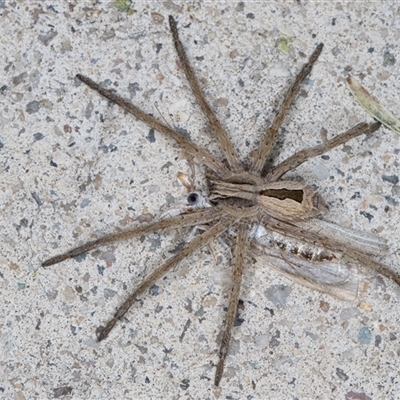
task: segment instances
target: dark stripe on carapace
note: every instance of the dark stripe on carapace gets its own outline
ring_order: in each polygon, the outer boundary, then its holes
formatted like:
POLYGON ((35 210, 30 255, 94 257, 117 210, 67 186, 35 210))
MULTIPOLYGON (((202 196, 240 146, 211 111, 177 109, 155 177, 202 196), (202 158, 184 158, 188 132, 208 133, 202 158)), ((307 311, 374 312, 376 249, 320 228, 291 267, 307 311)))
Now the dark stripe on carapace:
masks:
POLYGON ((303 190, 299 190, 277 189, 265 189, 267 190, 260 191, 260 195, 266 196, 279 199, 279 200, 283 200, 288 198, 293 200, 299 203, 302 203, 303 199, 303 190))

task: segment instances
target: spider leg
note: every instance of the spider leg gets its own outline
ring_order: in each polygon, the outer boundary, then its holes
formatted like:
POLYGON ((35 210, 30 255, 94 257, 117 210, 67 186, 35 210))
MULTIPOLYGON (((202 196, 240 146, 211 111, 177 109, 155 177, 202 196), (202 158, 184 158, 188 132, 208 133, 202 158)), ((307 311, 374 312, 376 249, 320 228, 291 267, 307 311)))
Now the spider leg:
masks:
POLYGON ((113 318, 109 321, 104 329, 98 334, 98 341, 104 340, 120 318, 122 318, 139 296, 157 280, 159 279, 181 261, 200 248, 205 246, 226 231, 232 224, 235 220, 231 217, 223 218, 208 230, 195 238, 189 243, 184 246, 181 251, 169 259, 159 268, 147 277, 125 301, 118 309, 113 318))
POLYGON ((386 266, 372 259, 369 254, 379 255, 369 247, 361 248, 362 242, 355 245, 353 243, 347 235, 337 235, 333 236, 329 231, 324 231, 318 225, 314 227, 308 223, 299 221, 293 223, 280 221, 265 214, 260 219, 261 223, 273 231, 277 232, 295 239, 302 238, 305 242, 325 248, 334 252, 337 251, 358 261, 365 267, 373 271, 377 271, 382 275, 396 283, 400 288, 400 275, 386 266))
POLYGON ((271 125, 267 130, 263 139, 258 148, 254 153, 252 167, 252 171, 260 174, 276 140, 277 135, 285 117, 299 90, 301 84, 310 72, 314 64, 322 51, 323 45, 321 42, 316 48, 310 57, 308 61, 303 67, 288 90, 278 112, 271 125))
POLYGON ((374 260, 369 257, 365 253, 355 250, 348 253, 352 256, 357 259, 365 266, 371 270, 376 271, 387 278, 395 283, 400 287, 400 275, 385 265, 374 260))
POLYGON ((170 28, 173 38, 175 48, 189 84, 196 99, 203 113, 207 119, 209 125, 221 147, 227 160, 229 165, 234 172, 239 172, 243 170, 242 166, 237 153, 225 130, 206 100, 193 69, 191 66, 181 41, 180 40, 175 19, 171 16, 169 16, 169 22, 170 28))
POLYGON ((246 226, 240 224, 238 228, 233 270, 233 280, 230 294, 229 303, 221 344, 219 351, 219 361, 217 365, 214 384, 218 387, 223 373, 225 360, 228 353, 230 341, 238 304, 242 279, 244 259, 246 254, 246 247, 248 235, 248 230, 246 226))
POLYGON ((177 144, 190 155, 196 157, 209 168, 220 176, 225 176, 229 175, 228 169, 224 166, 222 162, 213 156, 206 150, 202 148, 169 127, 163 124, 153 117, 132 104, 129 100, 123 98, 112 91, 105 89, 89 78, 81 74, 77 74, 76 77, 91 88, 95 90, 100 94, 122 107, 123 109, 132 114, 138 119, 146 124, 150 127, 162 133, 176 141, 177 144))
POLYGON ((270 182, 277 181, 286 173, 292 170, 309 159, 323 154, 340 145, 343 144, 352 139, 363 134, 367 134, 375 132, 381 125, 380 121, 371 124, 363 123, 358 124, 345 132, 338 135, 334 138, 325 142, 325 143, 306 149, 301 150, 280 163, 267 174, 266 180, 270 182))
POLYGON ((201 209, 189 214, 182 214, 166 219, 128 230, 108 235, 93 241, 88 242, 65 253, 53 257, 43 262, 41 266, 45 267, 53 265, 86 252, 100 246, 127 239, 143 235, 159 230, 178 228, 182 227, 206 224, 219 219, 226 213, 221 208, 217 207, 201 209))

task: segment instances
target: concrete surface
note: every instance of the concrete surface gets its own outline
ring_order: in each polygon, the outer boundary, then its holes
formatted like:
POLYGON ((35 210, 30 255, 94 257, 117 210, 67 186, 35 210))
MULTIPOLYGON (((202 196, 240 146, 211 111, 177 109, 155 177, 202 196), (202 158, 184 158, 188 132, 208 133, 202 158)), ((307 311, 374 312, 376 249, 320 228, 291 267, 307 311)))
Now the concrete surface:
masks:
MULTIPOLYGON (((230 280, 229 253, 218 242, 194 255, 150 289, 104 342, 95 342, 95 329, 109 318, 127 294, 189 234, 189 230, 152 235, 92 251, 87 256, 45 269, 39 263, 47 258, 100 235, 155 219, 162 211, 185 198, 186 191, 175 178, 179 171, 191 173, 184 154, 174 143, 149 129, 75 80, 75 74, 81 72, 131 98, 134 103, 190 135, 192 139, 220 156, 220 151, 210 136, 177 62, 167 24, 167 15, 174 14, 190 58, 210 99, 244 160, 256 145, 289 84, 319 41, 326 44, 322 54, 289 115, 275 152, 275 162, 302 148, 321 143, 324 131, 330 137, 370 117, 356 104, 343 83, 349 72, 396 114, 400 115, 400 5, 395 2, 140 2, 68 1, 0 1, 0 299, 0 398, 17 400, 62 398, 85 399, 398 399, 400 391, 399 289, 386 279, 375 281, 366 299, 349 304, 302 287, 249 260, 242 290, 242 324, 236 328, 220 389, 213 386, 218 344, 230 280), (274 301, 273 290, 286 292, 283 304, 274 301)), ((400 187, 398 181, 400 138, 385 128, 370 137, 355 140, 298 168, 295 174, 316 187, 330 205, 329 222, 377 233, 388 240, 391 251, 381 260, 400 273, 399 252, 400 187)), ((204 181, 201 168, 195 168, 198 185, 204 181)))

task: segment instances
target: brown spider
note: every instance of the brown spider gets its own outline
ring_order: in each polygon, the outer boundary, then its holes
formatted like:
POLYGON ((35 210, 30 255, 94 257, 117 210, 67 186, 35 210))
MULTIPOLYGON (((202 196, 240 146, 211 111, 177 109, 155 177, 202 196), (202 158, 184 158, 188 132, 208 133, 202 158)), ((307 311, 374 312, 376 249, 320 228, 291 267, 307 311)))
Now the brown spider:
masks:
MULTIPOLYGON (((310 186, 297 182, 281 180, 282 176, 309 159, 322 154, 360 135, 374 132, 380 127, 380 123, 361 123, 320 145, 297 152, 264 174, 264 166, 274 144, 280 127, 305 78, 309 74, 323 47, 319 44, 288 90, 277 114, 257 149, 253 153, 253 163, 247 170, 241 161, 225 130, 206 100, 180 40, 175 19, 170 15, 169 23, 176 51, 194 95, 215 137, 222 148, 226 161, 222 161, 177 132, 141 110, 113 92, 103 88, 85 76, 78 74, 77 78, 105 97, 116 103, 152 128, 172 138, 189 156, 194 157, 208 169, 209 207, 196 207, 191 211, 129 230, 99 238, 43 262, 42 266, 49 266, 88 251, 99 246, 164 229, 204 225, 208 228, 188 243, 183 248, 147 277, 125 301, 98 335, 98 342, 105 339, 119 319, 123 317, 139 296, 155 282, 185 258, 225 233, 231 228, 235 228, 235 235, 227 235, 229 244, 236 240, 233 267, 233 279, 214 383, 218 386, 222 376, 238 304, 245 256, 250 252, 257 254, 263 251, 261 244, 253 246, 254 239, 249 230, 250 225, 259 224, 270 230, 312 246, 317 246, 323 251, 305 250, 298 245, 289 246, 286 242, 276 243, 280 249, 267 252, 280 271, 301 283, 343 298, 340 291, 346 291, 346 285, 351 282, 353 270, 367 269, 376 270, 400 284, 400 278, 386 267, 372 260, 368 255, 378 255, 385 247, 384 241, 371 235, 341 228, 315 218, 327 211, 327 207, 321 197, 310 186), (314 271, 328 271, 338 280, 332 281, 317 275, 314 271), (311 276, 305 271, 307 267, 312 270, 311 276), (347 275, 340 276, 339 271, 345 271, 347 275), (351 262, 345 261, 343 255, 350 258, 351 262)), ((188 195, 188 204, 196 205, 198 195, 194 192, 188 195)))

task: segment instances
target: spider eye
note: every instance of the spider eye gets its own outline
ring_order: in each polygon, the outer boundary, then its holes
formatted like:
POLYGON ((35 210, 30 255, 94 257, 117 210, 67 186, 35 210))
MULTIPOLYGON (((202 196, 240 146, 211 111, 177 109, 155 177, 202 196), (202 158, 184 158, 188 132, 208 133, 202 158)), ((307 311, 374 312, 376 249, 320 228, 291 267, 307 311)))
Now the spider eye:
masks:
POLYGON ((189 194, 187 198, 187 201, 189 205, 196 205, 199 201, 199 195, 197 193, 193 192, 189 194))

